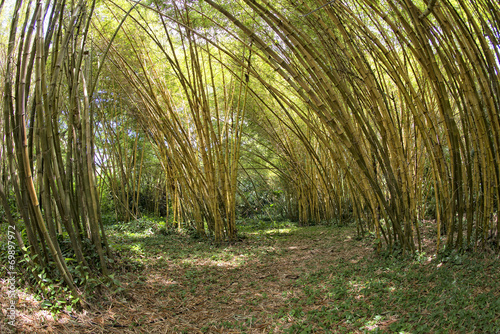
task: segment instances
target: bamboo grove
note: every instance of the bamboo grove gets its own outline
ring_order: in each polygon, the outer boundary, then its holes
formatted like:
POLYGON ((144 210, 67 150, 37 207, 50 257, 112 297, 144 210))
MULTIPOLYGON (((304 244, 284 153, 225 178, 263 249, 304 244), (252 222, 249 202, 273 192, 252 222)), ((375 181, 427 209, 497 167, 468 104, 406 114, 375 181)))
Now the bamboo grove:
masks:
MULTIPOLYGON (((252 85, 248 87, 252 102, 248 109, 257 108, 246 117, 261 127, 283 163, 277 170, 284 180, 301 222, 338 219, 351 210, 357 219, 360 233, 369 230, 376 233, 379 244, 397 245, 410 252, 420 249, 419 223, 429 210, 435 219, 438 236, 445 235, 448 247, 467 247, 479 240, 485 241, 492 229, 499 229, 495 214, 498 207, 498 124, 498 5, 490 1, 469 3, 435 2, 420 5, 407 1, 391 1, 381 4, 370 2, 280 2, 279 7, 264 1, 243 1, 224 6, 212 1, 204 1, 225 18, 208 9, 206 5, 177 2, 147 8, 156 14, 164 25, 166 21, 173 23, 189 51, 170 49, 173 54, 166 57, 178 77, 192 65, 180 69, 175 53, 180 52, 193 63, 193 81, 201 73, 194 60, 204 53, 213 81, 212 62, 225 63, 229 58, 242 72, 235 71, 234 78, 244 85, 252 77, 252 85), (218 43, 211 32, 195 26, 193 17, 207 21, 225 40, 218 43), (243 54, 254 52, 252 61, 243 54)), ((209 181, 219 192, 217 202, 224 207, 225 182, 219 177, 217 182, 209 181)), ((221 124, 192 120, 208 133, 220 131, 221 124)), ((215 159, 204 158, 204 148, 197 166, 202 166, 207 179, 212 181, 207 162, 215 159)), ((189 202, 207 203, 198 188, 186 185, 182 188, 197 189, 189 202)), ((214 90, 213 114, 219 112, 215 89, 208 81, 204 88, 214 90)), ((167 158, 170 167, 174 160, 191 159, 192 153, 185 153, 175 159, 167 158)), ((206 97, 206 92, 201 91, 186 100, 206 97)), ((229 180, 229 168, 218 168, 229 180)), ((149 30, 143 22, 138 25, 145 31, 149 30)), ((165 93, 166 89, 155 84, 159 91, 165 93)), ((199 208, 190 211, 197 217, 199 208)), ((155 41, 160 38, 149 32, 155 41)), ((213 192, 204 190, 213 199, 213 192)))
POLYGON ((54 270, 64 281, 75 297, 79 295, 75 283, 85 279, 87 268, 94 268, 107 275, 105 256, 106 241, 100 222, 100 210, 94 170, 93 125, 93 113, 90 101, 93 79, 91 75, 88 51, 86 47, 93 7, 83 0, 68 6, 64 2, 50 3, 17 1, 13 10, 4 72, 2 115, 2 183, 0 194, 9 224, 15 227, 18 243, 33 270, 38 271, 34 277, 43 281, 48 269, 54 270), (14 194, 22 226, 14 220, 6 196, 14 194), (60 243, 64 239, 71 244, 72 254, 63 254, 60 243), (76 261, 78 265, 67 266, 71 261, 76 261), (20 235, 25 233, 26 240, 20 235))
MULTIPOLYGON (((193 221, 200 235, 212 234, 217 242, 224 240, 233 240, 236 236, 236 216, 235 207, 240 142, 242 137, 241 132, 248 96, 247 70, 241 66, 227 66, 221 63, 219 55, 204 51, 209 44, 192 32, 193 28, 188 13, 174 5, 167 20, 160 14, 158 19, 161 23, 161 35, 150 27, 146 21, 134 21, 154 43, 166 66, 153 64, 151 52, 141 56, 146 48, 131 32, 129 27, 124 27, 123 31, 128 41, 139 46, 133 52, 137 64, 127 59, 115 50, 110 60, 113 72, 121 72, 122 88, 130 100, 137 104, 131 112, 155 147, 165 176, 165 184, 172 210, 173 220, 180 226, 182 221, 193 221), (219 80, 221 86, 217 87, 214 80, 219 80), (168 75, 173 79, 165 79, 168 75), (136 71, 137 65, 141 71, 136 71)), ((242 48, 241 58, 251 60, 251 48, 242 48)), ((161 12, 158 6, 154 12, 161 12)))
MULTIPOLYGON (((242 1, 241 7, 257 16, 266 29, 255 29, 215 2, 207 0, 210 5, 220 11, 234 24, 234 28, 250 37, 265 61, 292 87, 305 103, 302 107, 294 106, 268 82, 267 88, 303 121, 319 143, 314 147, 305 131, 299 135, 316 169, 309 169, 307 161, 302 168, 308 187, 296 182, 299 195, 306 189, 310 194, 302 195, 311 219, 317 219, 318 194, 334 197, 323 201, 325 208, 319 212, 329 213, 329 203, 335 203, 335 193, 347 194, 361 226, 372 230, 390 246, 397 244, 406 250, 413 251, 421 244, 418 225, 422 208, 431 197, 435 204, 436 226, 439 239, 445 232, 447 247, 469 247, 472 240, 486 240, 488 232, 499 227, 494 218, 499 202, 499 111, 498 4, 491 2, 465 2, 433 1, 420 7, 411 1, 364 2, 290 2, 277 7, 266 1, 242 1), (333 168, 340 169, 343 176, 327 175, 333 168), (316 117, 319 125, 312 122, 309 112, 316 117), (315 179, 319 182, 311 187, 310 179, 315 179)), ((287 154, 292 161, 296 159, 289 149, 287 154)))
POLYGON ((18 0, 15 4, 2 58, 2 131, 0 196, 8 223, 19 231, 16 239, 35 269, 53 265, 76 295, 75 275, 84 275, 82 267, 92 267, 106 275, 108 250, 100 211, 103 200, 110 195, 117 218, 124 221, 140 216, 141 188, 147 189, 157 215, 160 211, 178 226, 193 225, 199 235, 212 237, 218 243, 237 239, 238 202, 250 203, 244 185, 256 191, 258 181, 270 178, 287 216, 304 224, 355 218, 359 234, 374 233, 377 249, 386 247, 412 253, 421 250, 420 222, 425 219, 434 220, 438 243, 443 239, 446 247, 473 249, 483 246, 490 235, 500 229, 497 216, 500 203, 500 6, 493 0, 454 1, 366 0, 307 0, 169 1, 129 2, 121 1, 25 2, 18 0), (71 257, 60 250, 63 242, 71 244, 71 257), (15 198, 17 213, 11 211, 10 198, 15 198))

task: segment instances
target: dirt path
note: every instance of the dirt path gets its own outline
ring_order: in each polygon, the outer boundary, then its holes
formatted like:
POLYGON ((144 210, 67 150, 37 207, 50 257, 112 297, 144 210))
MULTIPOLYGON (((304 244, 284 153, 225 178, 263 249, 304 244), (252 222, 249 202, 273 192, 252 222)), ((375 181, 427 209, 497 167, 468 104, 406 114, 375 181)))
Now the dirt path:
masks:
MULTIPOLYGON (((249 333, 268 333, 287 326, 287 314, 295 311, 289 308, 291 300, 304 298, 304 287, 296 282, 322 271, 339 261, 357 263, 360 259, 373 253, 368 244, 355 240, 353 229, 335 229, 319 227, 303 229, 292 234, 268 235, 264 234, 256 237, 250 237, 239 243, 221 250, 218 256, 189 255, 180 259, 169 259, 168 251, 156 253, 156 259, 137 272, 122 272, 117 277, 125 290, 121 293, 110 295, 98 305, 75 315, 62 314, 55 320, 45 311, 40 311, 33 301, 21 303, 19 321, 22 325, 21 332, 46 333, 249 333)), ((307 306, 310 310, 320 308, 323 304, 320 299, 307 306)))
MULTIPOLYGON (((302 228, 290 225, 282 228, 278 234, 274 226, 249 226, 244 230, 246 238, 234 244, 218 247, 177 232, 172 234, 119 232, 109 234, 116 255, 113 271, 119 285, 89 294, 93 304, 83 311, 59 314, 55 320, 31 295, 20 292, 17 321, 19 333, 301 333, 362 333, 371 331, 424 333, 495 332, 500 328, 500 291, 497 278, 500 274, 500 258, 497 254, 457 252, 451 249, 434 256, 436 232, 428 228, 423 229, 422 240, 424 251, 413 256, 403 256, 385 251, 378 255, 373 251, 373 239, 358 240, 352 227, 329 227, 321 226, 302 228)), ((2 312, 6 316, 6 284, 0 280, 2 312)), ((4 322, 0 323, 0 333, 10 333, 4 322)))

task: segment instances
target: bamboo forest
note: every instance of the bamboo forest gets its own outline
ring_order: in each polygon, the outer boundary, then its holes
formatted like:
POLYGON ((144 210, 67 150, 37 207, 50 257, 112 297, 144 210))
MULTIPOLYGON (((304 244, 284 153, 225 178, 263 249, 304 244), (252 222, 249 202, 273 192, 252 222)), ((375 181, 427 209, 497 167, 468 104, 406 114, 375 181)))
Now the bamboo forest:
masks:
POLYGON ((1 333, 500 333, 500 32, 500 4, 493 0, 0 0, 0 273, 1 333))

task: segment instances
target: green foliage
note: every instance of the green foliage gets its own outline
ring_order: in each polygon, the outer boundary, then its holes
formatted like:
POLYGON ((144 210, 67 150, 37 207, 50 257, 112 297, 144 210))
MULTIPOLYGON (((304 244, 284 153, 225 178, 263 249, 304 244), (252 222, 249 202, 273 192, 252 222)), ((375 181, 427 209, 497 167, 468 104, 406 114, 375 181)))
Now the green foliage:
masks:
MULTIPOLYGON (((357 330, 365 332, 380 332, 380 324, 389 324, 389 332, 402 332, 419 333, 438 332, 447 333, 459 329, 465 332, 491 332, 500 326, 500 319, 496 316, 500 310, 500 304, 488 287, 495 275, 484 270, 484 264, 480 264, 476 257, 461 255, 454 252, 439 256, 430 261, 423 261, 424 256, 418 256, 414 259, 400 259, 393 257, 366 258, 353 265, 352 263, 341 263, 333 264, 328 271, 318 273, 298 282, 306 297, 296 301, 289 307, 305 306, 313 299, 326 301, 326 305, 320 309, 309 311, 303 324, 317 324, 315 328, 331 329, 336 327, 338 332, 342 333, 357 330)), ((496 261, 489 262, 493 272, 500 273, 500 263, 496 261)), ((291 332, 299 333, 307 327, 301 325, 302 319, 291 332)))
POLYGON ((237 201, 237 214, 242 218, 250 218, 261 217, 265 220, 282 220, 286 218, 286 208, 284 196, 284 192, 281 190, 276 190, 266 184, 258 184, 258 187, 254 188, 256 182, 255 180, 251 181, 247 176, 240 181, 240 197, 237 201), (241 196, 245 197, 244 201, 241 196))
POLYGON ((266 215, 258 217, 252 219, 238 220, 238 228, 240 232, 240 236, 243 238, 247 234, 263 236, 278 235, 282 234, 286 235, 292 233, 297 230, 298 226, 297 222, 292 222, 285 220, 274 220, 270 218, 266 215))
MULTIPOLYGON (((54 314, 64 311, 70 312, 77 307, 81 297, 72 295, 70 289, 56 278, 57 271, 54 262, 50 262, 48 266, 41 266, 36 262, 37 256, 31 256, 28 248, 24 256, 19 249, 16 253, 16 269, 19 287, 25 286, 27 291, 35 294, 35 299, 41 302, 41 307, 50 311, 54 314), (27 263, 33 263, 33 265, 27 265, 27 263)), ((74 259, 67 258, 67 263, 75 279, 75 283, 81 279, 81 275, 86 275, 88 281, 89 270, 86 267, 85 270, 79 270, 70 264, 74 259)), ((3 255, 8 253, 5 251, 2 243, 0 263, 7 263, 3 255)), ((4 271, 7 266, 2 266, 1 275, 7 277, 4 271)))
MULTIPOLYGON (((73 282, 80 287, 82 294, 78 296, 74 296, 66 284, 60 280, 61 275, 56 265, 52 256, 48 255, 48 263, 45 265, 41 265, 37 255, 33 255, 29 246, 24 250, 24 254, 18 247, 15 248, 16 268, 19 288, 24 287, 27 292, 34 294, 36 300, 41 302, 40 306, 50 311, 54 314, 58 314, 62 311, 71 312, 79 308, 81 299, 92 300, 92 298, 99 297, 99 293, 95 289, 106 282, 107 278, 100 277, 100 262, 99 257, 96 252, 95 245, 87 238, 82 239, 82 249, 84 254, 90 254, 86 259, 90 267, 77 262, 75 258, 75 254, 66 232, 61 235, 57 235, 57 239, 60 249, 69 271, 73 278, 73 282)), ((8 259, 7 242, 2 242, 0 246, 0 262, 2 265, 0 271, 0 275, 6 277, 8 259)), ((20 233, 26 243, 26 231, 21 229, 20 233)), ((106 258, 108 262, 112 260, 106 258)))
POLYGON ((134 234, 151 234, 158 233, 161 227, 165 225, 161 218, 157 218, 144 216, 140 218, 126 222, 118 222, 109 228, 113 231, 131 233, 134 234))
MULTIPOLYGON (((19 218, 19 213, 17 209, 17 206, 15 196, 12 190, 7 196, 7 200, 9 207, 10 212, 13 217, 15 220, 19 218)), ((6 214, 4 206, 0 204, 0 222, 7 222, 6 214)))

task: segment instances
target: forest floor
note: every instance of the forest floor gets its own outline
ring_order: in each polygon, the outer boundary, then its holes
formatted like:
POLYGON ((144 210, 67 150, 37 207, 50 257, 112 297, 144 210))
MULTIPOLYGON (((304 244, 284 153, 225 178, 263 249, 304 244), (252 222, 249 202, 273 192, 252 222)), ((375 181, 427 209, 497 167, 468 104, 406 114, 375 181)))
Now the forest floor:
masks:
MULTIPOLYGON (((183 233, 148 228, 148 224, 110 228, 109 238, 115 252, 114 277, 120 288, 104 288, 97 292, 97 296, 85 310, 53 315, 26 293, 22 293, 18 307, 18 332, 35 333, 371 333, 379 332, 401 333, 500 333, 500 258, 492 253, 461 254, 452 251, 435 256, 435 233, 424 227, 423 239, 424 249, 419 255, 410 257, 395 256, 388 253, 378 254, 373 250, 373 237, 357 238, 355 226, 322 226, 300 227, 290 223, 255 222, 240 225, 242 240, 230 245, 216 246, 183 233)), ((1 303, 4 312, 6 286, 2 283, 1 303)), ((0 328, 6 329, 4 321, 0 328)))

